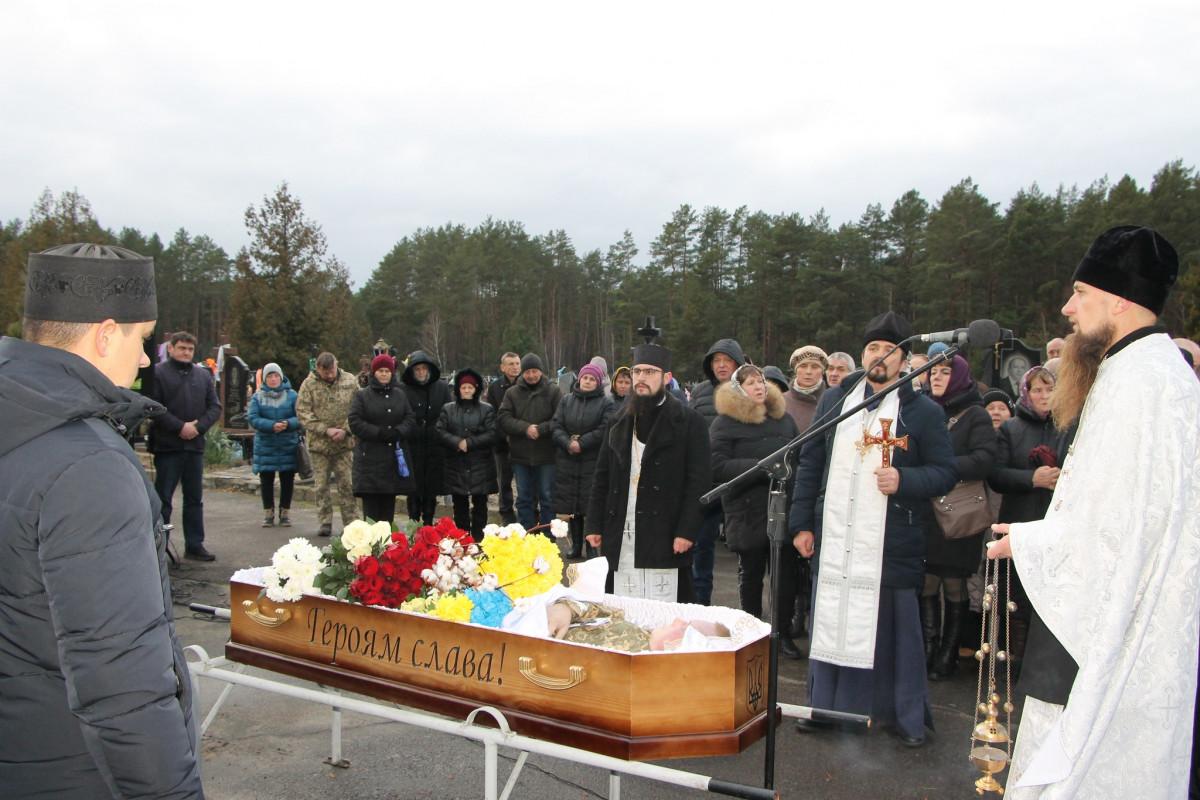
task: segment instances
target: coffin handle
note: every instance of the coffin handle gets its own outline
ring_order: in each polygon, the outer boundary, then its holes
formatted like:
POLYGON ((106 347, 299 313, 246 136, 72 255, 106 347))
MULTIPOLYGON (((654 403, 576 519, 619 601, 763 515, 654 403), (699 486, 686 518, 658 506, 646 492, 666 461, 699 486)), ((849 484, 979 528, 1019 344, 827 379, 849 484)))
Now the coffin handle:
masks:
POLYGON ((282 607, 276 608, 274 612, 274 616, 267 616, 260 611, 256 600, 244 600, 243 605, 244 613, 251 619, 262 626, 269 627, 279 627, 289 620, 291 616, 291 611, 282 607))
POLYGON ((569 667, 570 678, 554 678, 539 674, 532 658, 521 656, 518 661, 519 671, 521 675, 539 687, 550 690, 565 690, 573 688, 584 682, 587 677, 585 667, 574 665, 569 667))

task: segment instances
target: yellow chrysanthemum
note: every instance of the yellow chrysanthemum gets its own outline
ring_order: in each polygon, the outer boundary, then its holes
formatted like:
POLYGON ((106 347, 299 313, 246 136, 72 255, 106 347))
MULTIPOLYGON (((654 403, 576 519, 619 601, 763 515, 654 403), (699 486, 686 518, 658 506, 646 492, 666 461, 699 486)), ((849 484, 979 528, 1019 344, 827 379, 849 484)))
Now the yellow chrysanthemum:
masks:
POLYGON ((557 543, 548 537, 536 534, 503 538, 493 535, 486 535, 481 545, 487 560, 481 564, 481 571, 495 573, 501 586, 509 597, 514 599, 543 593, 562 581, 563 564, 557 543), (540 573, 535 563, 540 557, 549 567, 540 573))
POLYGON ((453 622, 469 622, 474 604, 464 592, 442 596, 437 602, 436 607, 433 611, 434 616, 453 622))

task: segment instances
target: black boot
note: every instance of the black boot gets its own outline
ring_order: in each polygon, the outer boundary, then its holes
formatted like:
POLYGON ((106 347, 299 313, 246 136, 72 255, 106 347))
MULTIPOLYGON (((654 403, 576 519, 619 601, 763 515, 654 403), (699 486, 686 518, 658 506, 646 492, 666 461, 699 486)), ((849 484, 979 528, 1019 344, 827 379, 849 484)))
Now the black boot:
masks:
POLYGON ((790 659, 797 660, 803 657, 801 652, 791 637, 780 631, 778 638, 778 646, 779 654, 784 657, 790 659))
POLYGON ((583 540, 580 535, 573 533, 571 537, 571 541, 570 550, 568 554, 568 558, 573 559, 582 559, 583 540))
POLYGON ((932 668, 939 646, 939 635, 941 627, 940 596, 935 594, 927 596, 922 595, 919 599, 919 612, 924 642, 924 648, 927 670, 932 668))
POLYGON ((968 613, 969 601, 946 602, 941 641, 934 664, 928 675, 930 680, 938 681, 947 680, 956 674, 958 666, 958 644, 968 613))

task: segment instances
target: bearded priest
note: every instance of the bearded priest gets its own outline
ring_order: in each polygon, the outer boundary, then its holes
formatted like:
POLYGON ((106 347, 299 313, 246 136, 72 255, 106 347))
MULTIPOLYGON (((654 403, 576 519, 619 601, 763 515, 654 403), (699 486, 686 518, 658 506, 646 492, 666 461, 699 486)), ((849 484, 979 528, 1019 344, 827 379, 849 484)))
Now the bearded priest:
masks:
POLYGON ((1035 611, 1020 684, 1027 694, 1008 784, 1010 798, 1186 798, 1197 671, 1198 584, 1200 580, 1200 387, 1164 328, 1155 325, 1179 270, 1176 252, 1160 234, 1146 227, 1122 226, 1107 230, 1093 243, 1073 273, 1073 294, 1062 310, 1075 331, 1067 340, 1052 401, 1052 416, 1060 429, 1079 424, 1044 520, 993 526, 1004 538, 989 545, 989 557, 1011 557, 1035 611))
MULTIPOLYGON (((816 708, 871 715, 873 724, 892 725, 901 745, 918 748, 925 742, 925 729, 933 727, 918 603, 925 576, 924 520, 932 498, 947 493, 957 482, 958 468, 942 409, 900 376, 913 334, 906 319, 890 311, 876 317, 866 327, 861 369, 824 394, 815 412, 817 420, 826 421, 872 397, 871 404, 808 443, 801 449, 788 524, 801 557, 812 557, 814 593, 807 704, 816 708), (882 393, 901 380, 897 391, 882 393)), ((829 730, 829 724, 799 718, 795 727, 802 732, 829 730)))

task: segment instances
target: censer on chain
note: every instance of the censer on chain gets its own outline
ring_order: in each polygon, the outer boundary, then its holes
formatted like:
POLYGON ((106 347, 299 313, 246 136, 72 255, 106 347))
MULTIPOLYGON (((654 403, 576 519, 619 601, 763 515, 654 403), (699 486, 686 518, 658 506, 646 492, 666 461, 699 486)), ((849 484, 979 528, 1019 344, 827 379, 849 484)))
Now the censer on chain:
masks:
POLYGON ((994 776, 1006 768, 1011 758, 1011 715, 1013 708, 1011 686, 1011 661, 1006 650, 1000 648, 1001 614, 1003 618, 1004 647, 1010 640, 1010 616, 1017 606, 1011 599, 1011 560, 984 558, 985 592, 982 603, 981 644, 975 656, 979 663, 979 668, 970 760, 985 776, 975 781, 976 792, 981 795, 987 792, 1004 793, 1004 789, 994 776), (997 683, 997 661, 1004 665, 1004 696, 999 693, 997 683), (1001 561, 1004 565, 1004 599, 999 594, 1001 561), (1002 709, 1005 715, 1005 725, 997 720, 1002 709))

